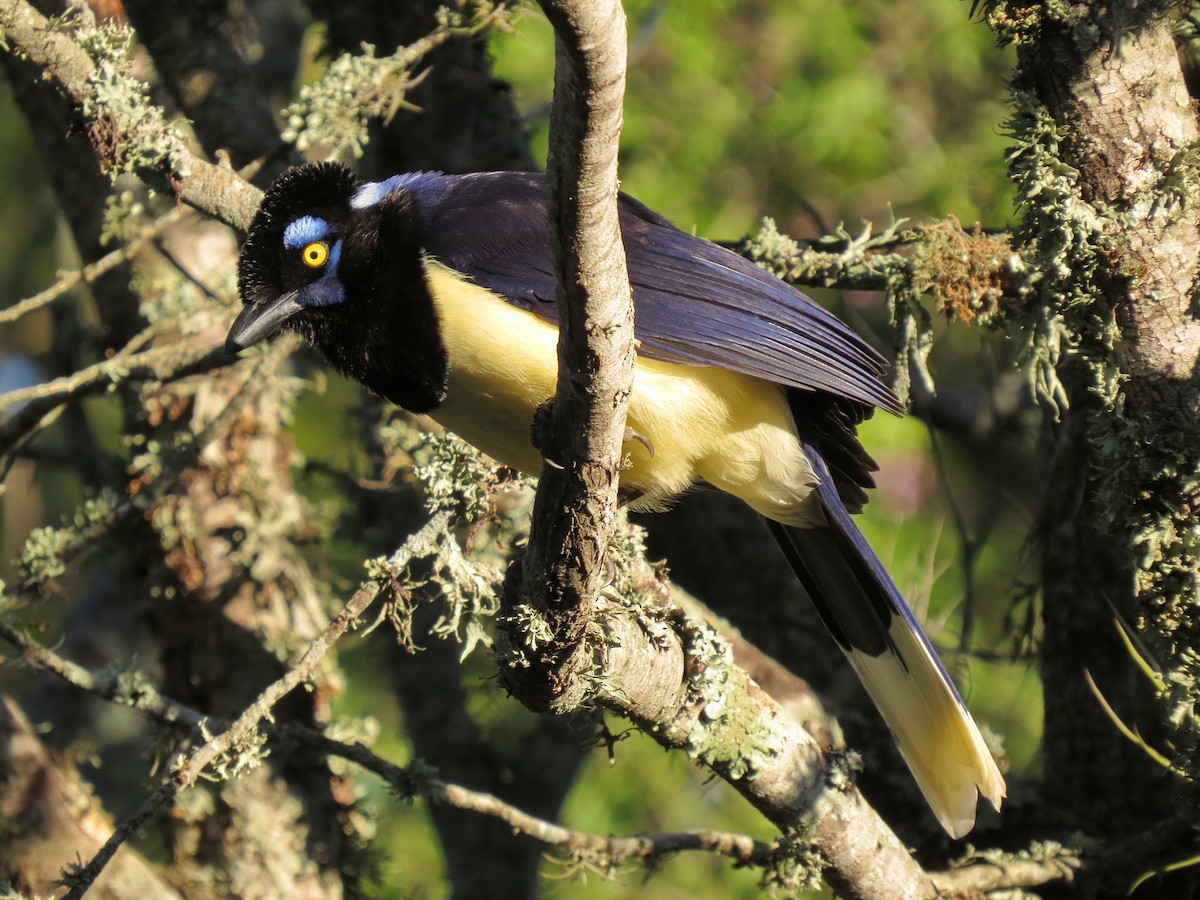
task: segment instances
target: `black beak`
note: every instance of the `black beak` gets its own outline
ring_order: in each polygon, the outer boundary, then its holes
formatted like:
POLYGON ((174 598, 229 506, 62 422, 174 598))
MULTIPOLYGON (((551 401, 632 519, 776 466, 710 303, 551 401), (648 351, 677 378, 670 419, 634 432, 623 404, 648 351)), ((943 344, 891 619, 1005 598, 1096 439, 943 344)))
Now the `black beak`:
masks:
POLYGON ((231 356, 265 339, 281 327, 287 319, 304 308, 297 300, 297 292, 293 291, 281 295, 273 299, 258 302, 245 306, 232 325, 225 344, 225 353, 231 356))

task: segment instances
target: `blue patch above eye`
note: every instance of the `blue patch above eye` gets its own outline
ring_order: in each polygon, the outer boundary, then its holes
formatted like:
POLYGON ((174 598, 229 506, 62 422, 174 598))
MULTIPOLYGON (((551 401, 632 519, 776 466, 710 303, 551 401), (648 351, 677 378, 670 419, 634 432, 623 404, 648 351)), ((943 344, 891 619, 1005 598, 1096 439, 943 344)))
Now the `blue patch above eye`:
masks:
POLYGON ((389 194, 398 189, 416 187, 423 181, 439 173, 422 171, 418 172, 394 175, 380 182, 369 182, 362 185, 351 199, 350 204, 353 209, 359 210, 375 206, 389 194))
POLYGON ((312 216, 307 215, 296 219, 287 225, 283 234, 283 242, 285 247, 289 249, 299 249, 310 243, 325 240, 331 232, 331 226, 325 220, 312 216))

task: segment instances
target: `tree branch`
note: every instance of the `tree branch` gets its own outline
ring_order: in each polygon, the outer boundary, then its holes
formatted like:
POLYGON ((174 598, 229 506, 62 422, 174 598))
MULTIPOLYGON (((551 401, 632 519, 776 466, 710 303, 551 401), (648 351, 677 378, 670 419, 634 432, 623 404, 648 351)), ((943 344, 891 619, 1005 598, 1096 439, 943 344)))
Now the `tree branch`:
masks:
MULTIPOLYGON (((547 618, 554 638, 550 647, 526 650, 539 662, 529 668, 505 673, 511 688, 535 709, 575 709, 587 693, 592 651, 580 641, 593 615, 594 598, 605 581, 604 555, 614 532, 619 470, 634 361, 632 300, 617 213, 617 160, 625 76, 626 25, 619 1, 547 3, 544 7, 556 31, 555 99, 548 166, 549 205, 560 323, 558 387, 554 399, 535 421, 535 440, 545 460, 534 509, 529 549, 513 570, 506 598, 510 609, 527 604, 547 618)), ((521 640, 510 628, 510 639, 521 640)))
MULTIPOLYGON (((379 592, 381 582, 403 581, 411 561, 431 548, 452 524, 450 512, 437 513, 355 593, 341 614, 311 646, 295 667, 260 695, 255 704, 235 722, 210 717, 155 690, 148 675, 135 671, 97 673, 66 659, 33 639, 29 634, 0 616, 0 637, 20 649, 23 661, 51 673, 80 690, 132 709, 155 721, 201 733, 213 728, 222 732, 177 765, 176 776, 148 798, 112 837, 113 850, 162 805, 192 783, 198 773, 216 757, 246 743, 258 726, 269 740, 303 745, 352 762, 385 779, 401 796, 418 797, 498 819, 519 832, 576 857, 602 858, 607 869, 629 860, 648 860, 687 850, 701 850, 726 855, 741 864, 768 865, 774 848, 743 835, 707 830, 667 834, 646 834, 623 837, 594 835, 567 828, 529 814, 499 798, 436 778, 420 763, 403 768, 383 759, 362 745, 340 742, 299 723, 260 723, 283 695, 312 676, 317 660, 379 592)), ((105 865, 98 855, 78 876, 82 887, 105 865)))
MULTIPOLYGON (((258 724, 269 715, 278 701, 302 683, 312 680, 319 662, 336 641, 362 614, 382 589, 379 582, 372 580, 363 584, 326 628, 314 639, 294 667, 260 693, 258 697, 229 727, 178 762, 171 777, 125 820, 88 864, 69 876, 71 890, 67 896, 68 900, 81 897, 119 847, 159 808, 189 787, 223 756, 232 754, 233 758, 222 763, 222 767, 236 769, 257 764, 260 741, 257 737, 258 724)), ((390 568, 402 570, 419 549, 429 544, 448 528, 451 512, 444 510, 435 514, 423 528, 411 537, 389 562, 390 568)))
POLYGON ((728 647, 718 635, 673 611, 647 614, 619 600, 595 599, 603 574, 602 562, 612 536, 619 462, 633 365, 632 303, 617 217, 616 157, 624 74, 624 16, 618 4, 546 3, 545 8, 556 32, 556 76, 548 177, 561 327, 558 389, 550 410, 535 423, 535 439, 547 460, 537 496, 529 548, 506 591, 509 649, 503 678, 511 691, 533 709, 569 710, 594 694, 606 706, 624 714, 666 746, 685 750, 726 779, 782 830, 791 830, 811 821, 805 836, 831 867, 830 882, 848 897, 911 898, 932 896, 934 887, 897 839, 852 786, 847 772, 827 765, 816 742, 730 661, 728 647), (547 620, 551 640, 539 646, 521 646, 520 630, 530 625, 527 602, 547 620))
MULTIPOLYGON (((105 103, 97 88, 97 71, 95 63, 85 50, 24 0, 0 0, 0 31, 10 52, 24 56, 42 69, 46 78, 79 109, 105 110, 105 103)), ((240 231, 246 230, 261 200, 261 191, 244 181, 228 168, 222 168, 197 157, 180 146, 171 150, 166 160, 139 168, 137 175, 159 182, 165 177, 173 187, 177 197, 240 231)), ((117 134, 116 141, 143 139, 154 135, 117 134)))

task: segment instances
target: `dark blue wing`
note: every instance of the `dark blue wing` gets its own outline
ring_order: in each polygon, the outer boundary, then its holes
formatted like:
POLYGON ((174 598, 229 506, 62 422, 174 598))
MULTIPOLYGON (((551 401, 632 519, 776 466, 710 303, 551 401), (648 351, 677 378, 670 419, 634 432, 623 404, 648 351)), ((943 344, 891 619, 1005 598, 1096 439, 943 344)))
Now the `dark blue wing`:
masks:
MULTIPOLYGON (((631 197, 621 195, 620 217, 636 309, 636 332, 642 355, 678 363, 719 366, 795 388, 821 391, 899 413, 902 407, 882 379, 887 363, 853 331, 813 301, 735 253, 680 230, 631 197)), ((441 262, 547 320, 557 323, 552 259, 547 230, 544 177, 525 173, 486 173, 454 177, 425 173, 406 177, 403 187, 417 196, 425 249, 441 262)))

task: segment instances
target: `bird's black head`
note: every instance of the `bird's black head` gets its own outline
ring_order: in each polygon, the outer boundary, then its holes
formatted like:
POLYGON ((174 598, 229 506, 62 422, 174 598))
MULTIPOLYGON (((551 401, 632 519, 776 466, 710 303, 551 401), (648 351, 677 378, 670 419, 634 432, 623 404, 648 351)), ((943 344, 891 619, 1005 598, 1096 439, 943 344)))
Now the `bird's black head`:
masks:
POLYGON ((344 304, 347 292, 339 270, 344 246, 342 232, 352 210, 351 201, 359 182, 349 169, 336 163, 300 166, 283 174, 270 186, 254 218, 240 256, 238 279, 239 292, 245 307, 228 334, 226 348, 231 354, 261 341, 286 324, 311 339, 312 318, 305 311, 344 304))
POLYGON ((447 363, 423 273, 415 196, 404 188, 405 176, 363 185, 345 165, 324 163, 297 167, 283 174, 270 186, 254 218, 240 256, 238 282, 244 308, 230 329, 225 348, 230 355, 261 341, 283 327, 295 331, 322 352, 331 364, 373 391, 412 411, 425 412, 437 406, 444 395, 447 363))

